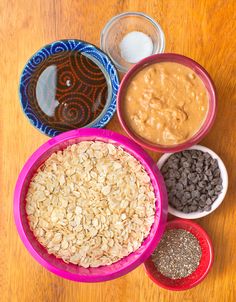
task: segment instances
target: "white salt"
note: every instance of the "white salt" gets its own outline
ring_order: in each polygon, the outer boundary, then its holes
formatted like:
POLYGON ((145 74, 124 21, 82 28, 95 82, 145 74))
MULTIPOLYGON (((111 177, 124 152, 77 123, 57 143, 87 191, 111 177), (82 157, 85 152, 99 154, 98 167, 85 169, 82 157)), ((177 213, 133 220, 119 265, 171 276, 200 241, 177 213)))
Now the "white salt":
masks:
POLYGON ((147 35, 142 32, 137 31, 133 31, 124 36, 124 37, 119 45, 122 58, 127 62, 132 63, 136 63, 142 59, 151 55, 153 51, 153 44, 151 38, 147 35))

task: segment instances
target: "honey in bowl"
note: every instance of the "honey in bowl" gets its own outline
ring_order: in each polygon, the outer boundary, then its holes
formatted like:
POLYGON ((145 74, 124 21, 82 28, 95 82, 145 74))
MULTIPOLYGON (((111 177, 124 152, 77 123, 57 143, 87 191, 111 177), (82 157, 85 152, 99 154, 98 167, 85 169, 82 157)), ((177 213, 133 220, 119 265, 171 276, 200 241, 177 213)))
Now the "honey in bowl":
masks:
POLYGON ((125 120, 130 129, 135 133, 146 140, 159 145, 175 145, 185 142, 196 134, 203 124, 207 115, 209 104, 209 98, 207 90, 203 82, 197 74, 190 68, 178 63, 170 62, 162 62, 150 65, 146 67, 133 76, 128 85, 127 90, 124 96, 124 106, 125 120))
POLYGON ((87 126, 98 118, 105 106, 108 96, 108 87, 107 80, 102 70, 95 62, 85 55, 77 51, 64 51, 57 54, 53 54, 42 62, 36 69, 32 75, 27 90, 30 106, 35 114, 41 122, 59 131, 66 131, 87 126))

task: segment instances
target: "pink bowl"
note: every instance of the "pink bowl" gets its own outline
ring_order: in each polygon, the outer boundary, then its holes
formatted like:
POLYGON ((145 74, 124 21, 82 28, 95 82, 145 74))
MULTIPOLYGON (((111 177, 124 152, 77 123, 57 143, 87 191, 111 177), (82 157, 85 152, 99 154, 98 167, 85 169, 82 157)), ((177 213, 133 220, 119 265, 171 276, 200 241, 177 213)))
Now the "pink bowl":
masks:
POLYGON ((207 275, 213 263, 214 256, 213 255, 213 247, 210 239, 206 232, 197 224, 191 221, 182 219, 174 219, 176 220, 169 221, 166 226, 166 230, 171 229, 183 229, 193 234, 198 240, 201 247, 202 252, 202 256, 198 267, 192 274, 187 277, 179 279, 174 280, 164 276, 159 272, 158 272, 153 263, 151 256, 146 260, 144 264, 145 270, 147 274, 153 282, 162 287, 166 289, 178 291, 185 290, 189 289, 199 284, 207 275))
POLYGON ((132 67, 127 74, 123 78, 119 88, 117 99, 117 111, 119 120, 122 126, 126 132, 135 142, 139 144, 143 147, 158 152, 174 152, 181 151, 192 146, 192 145, 196 144, 208 133, 214 122, 216 114, 217 104, 216 92, 215 87, 212 80, 210 76, 207 72, 203 67, 193 60, 189 58, 182 55, 171 53, 166 53, 162 54, 156 54, 146 58, 142 60, 132 67), (161 62, 175 62, 186 66, 192 69, 202 80, 208 92, 209 96, 209 108, 207 116, 205 121, 202 126, 199 130, 195 135, 185 142, 177 145, 169 146, 155 144, 148 141, 136 134, 127 124, 124 115, 124 109, 123 102, 125 93, 128 86, 130 82, 134 75, 144 68, 152 64, 161 62))
POLYGON ((111 131, 100 129, 94 129, 85 129, 73 130, 54 137, 37 149, 25 164, 18 178, 15 189, 14 200, 14 214, 16 226, 21 239, 28 250, 35 259, 45 268, 61 277, 76 281, 85 282, 94 282, 110 280, 122 276, 135 268, 146 260, 153 251, 158 243, 164 230, 167 217, 167 196, 164 181, 155 163, 143 149, 129 139, 121 135, 111 131), (25 198, 31 178, 39 167, 53 152, 64 149, 71 144, 77 143, 85 140, 97 140, 111 143, 115 145, 121 146, 128 152, 140 161, 150 176, 154 189, 156 197, 156 208, 155 219, 149 235, 144 241, 141 247, 135 252, 115 263, 111 265, 94 268, 85 268, 71 264, 67 264, 53 255, 48 254, 45 248, 37 241, 29 227, 25 206, 26 205, 25 198))

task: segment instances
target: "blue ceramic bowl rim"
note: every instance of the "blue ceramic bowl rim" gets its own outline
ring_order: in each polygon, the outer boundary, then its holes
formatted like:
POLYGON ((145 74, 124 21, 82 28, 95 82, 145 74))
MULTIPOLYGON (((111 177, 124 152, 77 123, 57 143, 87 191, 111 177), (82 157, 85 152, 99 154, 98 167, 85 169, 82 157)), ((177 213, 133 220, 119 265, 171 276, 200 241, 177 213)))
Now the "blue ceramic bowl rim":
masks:
POLYGON ((47 125, 40 121, 31 108, 29 104, 27 93, 26 89, 32 74, 40 63, 47 58, 54 54, 64 51, 76 50, 93 58, 102 66, 104 71, 110 80, 111 88, 111 98, 112 99, 108 100, 109 104, 107 108, 101 113, 95 121, 95 123, 91 123, 89 127, 92 128, 103 128, 110 120, 114 114, 116 110, 116 98, 120 82, 118 73, 116 68, 114 64, 107 54, 100 49, 94 45, 85 41, 77 39, 63 39, 48 44, 43 47, 33 54, 27 62, 24 67, 20 77, 19 93, 20 101, 21 106, 24 113, 32 125, 42 133, 47 135, 51 137, 56 136, 64 131, 59 131, 47 125))

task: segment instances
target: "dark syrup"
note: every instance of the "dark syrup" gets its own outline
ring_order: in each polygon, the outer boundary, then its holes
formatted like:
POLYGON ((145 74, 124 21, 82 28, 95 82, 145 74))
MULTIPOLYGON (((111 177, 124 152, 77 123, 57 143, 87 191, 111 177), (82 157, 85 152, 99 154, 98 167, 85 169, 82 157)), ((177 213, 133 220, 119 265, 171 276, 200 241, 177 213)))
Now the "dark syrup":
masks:
POLYGON ((60 131, 65 131, 86 126, 97 118, 102 111, 106 103, 108 91, 107 81, 100 67, 89 58, 77 51, 65 51, 51 56, 42 62, 37 68, 31 78, 27 93, 29 98, 30 105, 37 116, 42 122, 50 127, 60 131))

